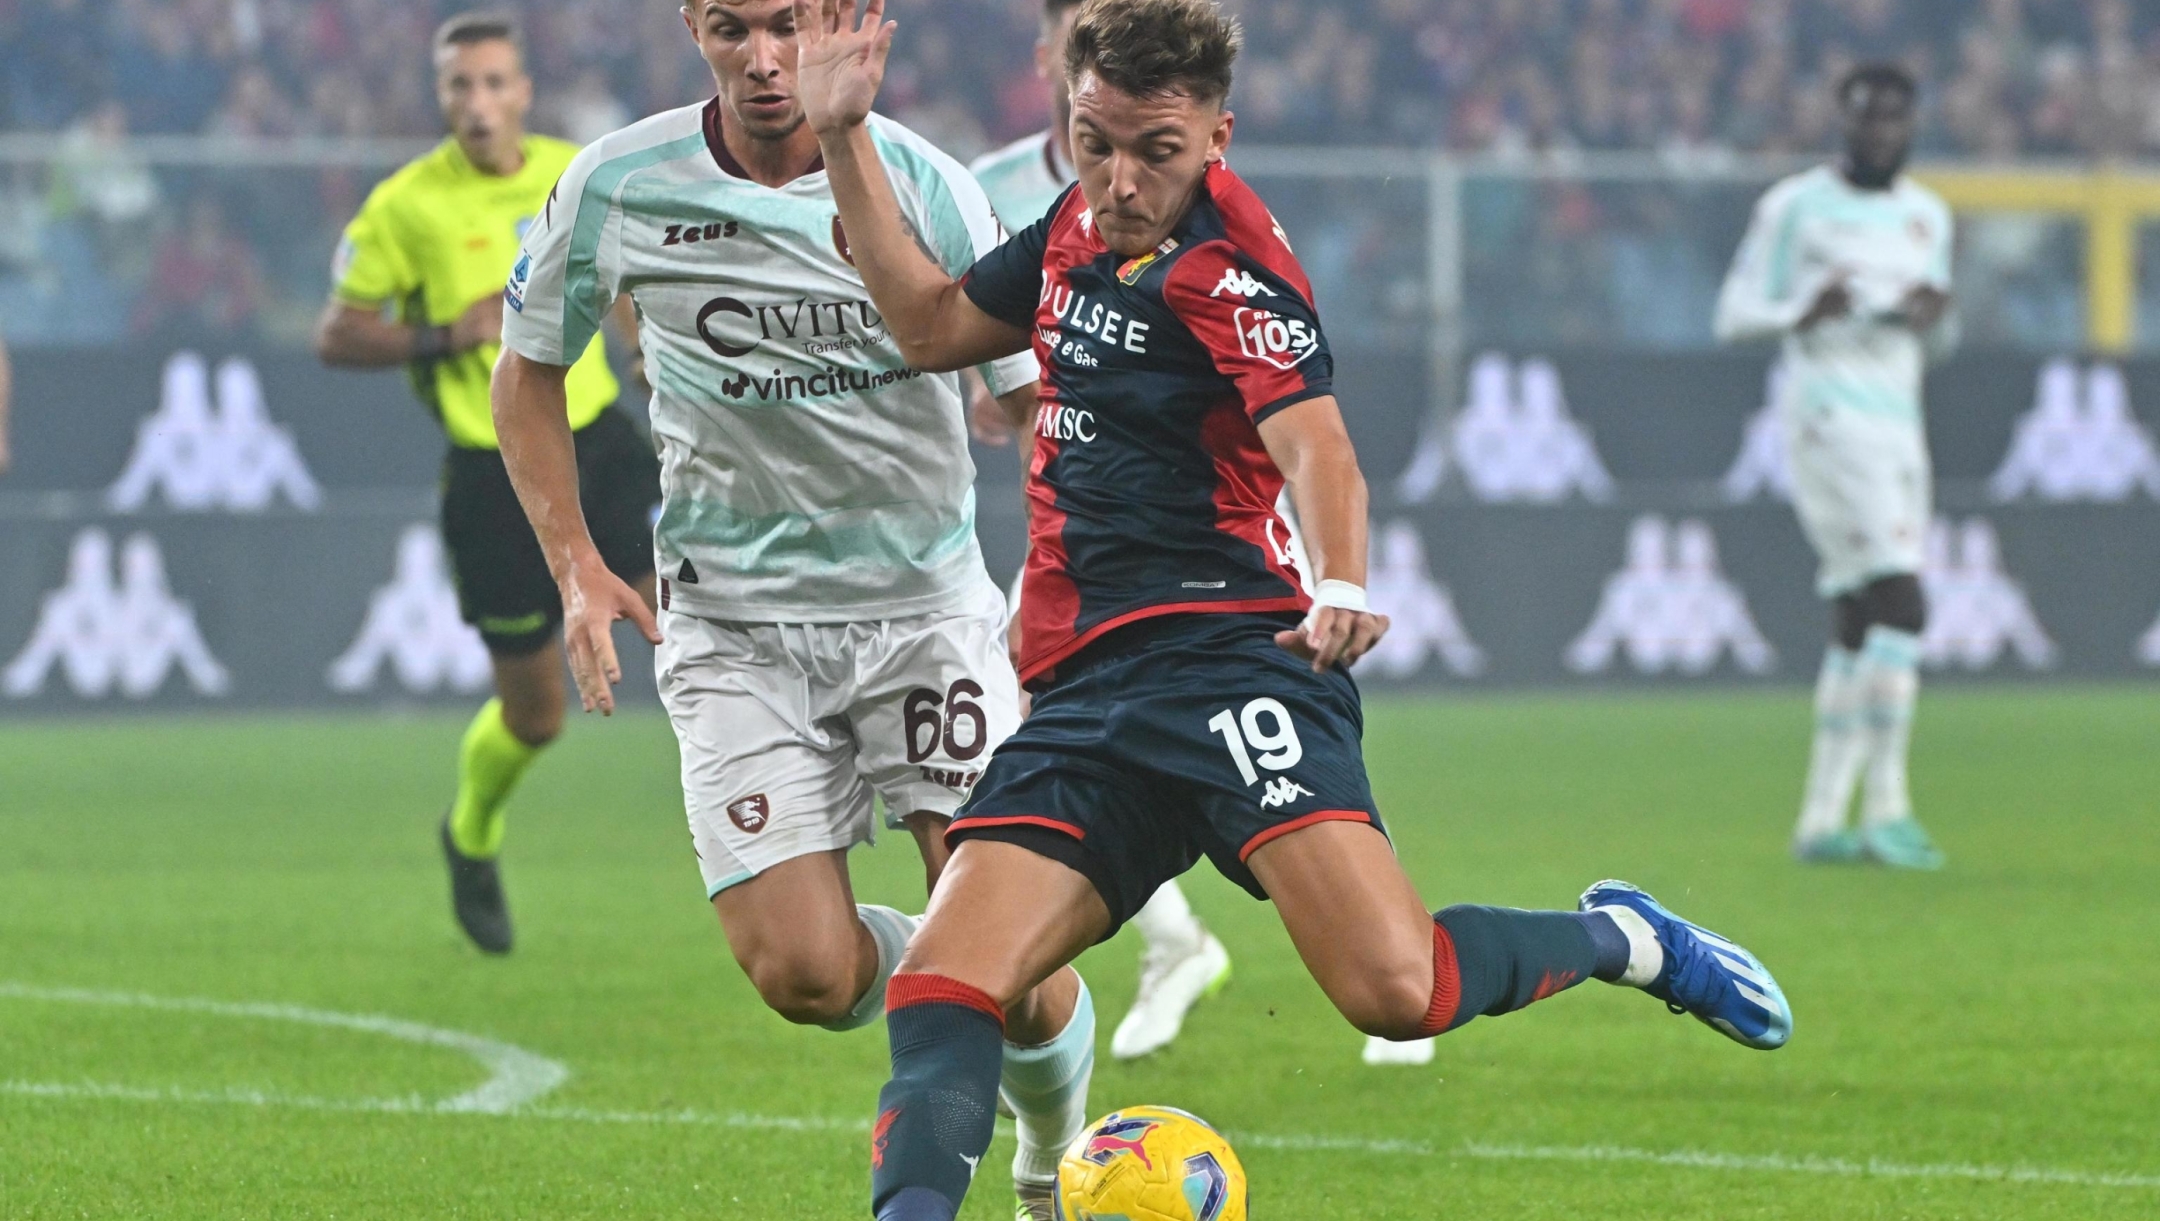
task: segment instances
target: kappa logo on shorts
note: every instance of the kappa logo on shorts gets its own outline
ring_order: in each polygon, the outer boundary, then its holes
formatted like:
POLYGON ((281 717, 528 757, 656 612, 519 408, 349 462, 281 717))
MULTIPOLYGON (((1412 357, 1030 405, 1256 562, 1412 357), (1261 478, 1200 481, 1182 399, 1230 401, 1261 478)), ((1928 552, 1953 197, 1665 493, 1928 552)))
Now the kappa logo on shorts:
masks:
POLYGON ((730 820, 745 833, 757 834, 769 823, 771 815, 770 806, 766 795, 761 793, 752 795, 728 804, 726 808, 730 820))
POLYGON ((1261 809, 1273 809, 1294 803, 1304 797, 1310 797, 1315 795, 1288 777, 1278 777, 1268 781, 1260 801, 1261 809))

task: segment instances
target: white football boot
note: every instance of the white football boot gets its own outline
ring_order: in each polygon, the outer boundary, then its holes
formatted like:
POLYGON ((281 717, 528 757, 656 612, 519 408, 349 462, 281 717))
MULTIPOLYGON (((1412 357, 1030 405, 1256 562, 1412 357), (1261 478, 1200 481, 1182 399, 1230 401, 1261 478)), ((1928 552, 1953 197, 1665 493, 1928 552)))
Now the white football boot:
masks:
POLYGON ((1143 955, 1138 993, 1133 1005, 1114 1032, 1111 1045, 1112 1056, 1123 1061, 1138 1058, 1162 1049, 1176 1039, 1187 1014, 1196 1003, 1221 991, 1233 972, 1227 950, 1216 937, 1204 931, 1198 943, 1188 946, 1150 946, 1143 955))
POLYGON ((1364 1064, 1375 1066, 1422 1066, 1430 1064, 1434 1058, 1436 1040, 1430 1037, 1400 1041, 1395 1041, 1369 1035, 1361 1057, 1364 1064))

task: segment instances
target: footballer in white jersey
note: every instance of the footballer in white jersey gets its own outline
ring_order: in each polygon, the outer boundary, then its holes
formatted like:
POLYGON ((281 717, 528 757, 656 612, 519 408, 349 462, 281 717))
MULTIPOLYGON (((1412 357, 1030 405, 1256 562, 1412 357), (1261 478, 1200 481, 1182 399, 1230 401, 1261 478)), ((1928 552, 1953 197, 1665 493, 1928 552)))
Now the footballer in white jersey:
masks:
POLYGON ((1819 862, 1875 861, 1904 867, 1939 868, 1943 858, 1912 815, 1905 766, 1925 611, 1919 577, 1933 498, 1921 396, 1925 365, 1955 342, 1950 313, 1952 217, 1942 199, 1902 173, 1912 135, 1917 86, 1901 67, 1873 63, 1854 69, 1839 85, 1846 152, 1838 165, 1819 167, 1778 182, 1760 200, 1718 299, 1715 330, 1723 341, 1778 337, 1786 375, 1777 407, 1792 470, 1796 510, 1819 559, 1817 591, 1832 604, 1832 638, 1818 682, 1815 748, 1794 847, 1801 860, 1819 862), (1848 829, 1846 808, 1865 768, 1860 830, 1848 829))
MULTIPOLYGON (((1069 155, 1063 149, 1062 129, 1054 126, 982 155, 967 166, 983 189, 992 206, 1008 229, 1023 228, 1043 216, 1075 178, 1069 155)), ((1078 12, 1078 0, 1047 0, 1065 15, 1057 19, 1061 24, 1070 25, 1069 14, 1078 12)))
MULTIPOLYGON (((975 534, 972 468, 957 377, 910 368, 861 284, 795 84, 795 18, 788 0, 694 0, 682 14, 719 87, 711 101, 656 115, 596 141, 577 155, 532 227, 510 277, 493 404, 506 460, 566 599, 567 635, 583 703, 607 711, 616 668, 607 625, 618 616, 637 620, 657 645, 658 686, 679 741, 685 807, 706 888, 738 960, 769 1006, 792 1021, 847 1030, 876 1020, 914 918, 852 900, 845 853, 874 835, 873 805, 917 838, 932 885, 946 858, 942 833, 995 747, 1019 723, 1018 685, 1005 649, 1003 599, 984 569, 975 534), (560 374, 621 295, 636 307, 664 493, 653 545, 660 582, 657 623, 591 559, 572 469, 562 463, 560 374)), ((1003 238, 986 197, 958 163, 897 123, 878 118, 873 127, 908 229, 936 264, 960 275, 1003 238)), ((1028 1190, 1054 1181, 1056 1158, 1084 1119, 1085 1080, 1066 1073, 1052 1090, 1021 1078, 1040 1055, 1014 1071, 1028 1190)), ((1077 975, 1061 974, 1015 1010, 1011 1037, 1030 1046, 1093 1039, 1091 1009, 1077 975)), ((977 370, 1014 412, 1033 406, 1038 370, 1026 352, 977 370)))

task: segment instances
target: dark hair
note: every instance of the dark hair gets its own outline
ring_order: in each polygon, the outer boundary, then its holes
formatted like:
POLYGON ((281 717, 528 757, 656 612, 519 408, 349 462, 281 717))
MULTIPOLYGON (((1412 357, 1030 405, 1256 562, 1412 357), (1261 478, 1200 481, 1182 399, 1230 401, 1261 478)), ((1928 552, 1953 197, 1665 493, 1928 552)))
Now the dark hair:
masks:
POLYGON ((437 50, 492 41, 506 41, 522 53, 522 34, 516 18, 507 12, 482 10, 464 12, 448 18, 437 29, 432 43, 437 50))
POLYGON ((1890 61, 1873 61, 1859 64, 1850 69, 1840 80, 1837 87, 1837 97, 1841 106, 1850 106, 1857 93, 1863 90, 1870 94, 1886 90, 1901 93, 1909 104, 1917 98, 1918 86, 1914 77, 1904 65, 1890 61))
POLYGON ((1091 70, 1106 83, 1135 96, 1183 94, 1204 102, 1221 102, 1231 90, 1233 64, 1243 42, 1240 25, 1212 0, 1087 0, 1068 41, 1065 69, 1071 79, 1091 70))

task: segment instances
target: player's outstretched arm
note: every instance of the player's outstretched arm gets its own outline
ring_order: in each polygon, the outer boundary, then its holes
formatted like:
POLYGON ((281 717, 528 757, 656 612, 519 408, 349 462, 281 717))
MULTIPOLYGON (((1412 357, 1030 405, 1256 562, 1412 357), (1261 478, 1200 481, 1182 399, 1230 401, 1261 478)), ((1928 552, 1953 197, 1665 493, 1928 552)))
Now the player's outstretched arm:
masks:
POLYGON ((1325 395, 1298 402, 1261 421, 1258 430, 1263 444, 1287 480, 1315 580, 1313 611, 1298 629, 1277 634, 1277 644, 1311 661, 1315 673, 1337 663, 1351 664, 1368 652, 1388 630, 1389 619, 1366 608, 1364 594, 1368 539, 1368 491, 1334 396, 1325 395))
POLYGON ((913 367, 930 372, 952 371, 1017 353, 1029 345, 1027 330, 992 318, 971 302, 958 283, 926 253, 902 212, 866 123, 881 82, 896 23, 883 21, 884 0, 869 0, 860 22, 853 20, 853 0, 819 0, 794 0, 799 58, 797 80, 807 118, 820 141, 830 186, 857 270, 904 358, 913 367))
POLYGON ((574 439, 568 421, 564 388, 567 367, 538 363, 506 347, 498 361, 491 386, 491 407, 505 465, 562 596, 565 647, 584 711, 611 714, 615 705, 611 687, 622 676, 611 633, 613 621, 627 618, 654 644, 661 642, 656 622, 641 595, 607 568, 591 538, 580 504, 574 439))
POLYGON ((475 301, 455 322, 446 326, 421 326, 385 320, 380 306, 367 306, 332 297, 318 320, 314 335, 314 350, 322 363, 335 367, 367 368, 392 366, 456 355, 495 341, 502 329, 502 297, 498 292, 475 301))

